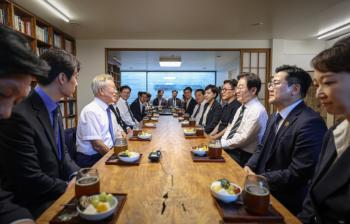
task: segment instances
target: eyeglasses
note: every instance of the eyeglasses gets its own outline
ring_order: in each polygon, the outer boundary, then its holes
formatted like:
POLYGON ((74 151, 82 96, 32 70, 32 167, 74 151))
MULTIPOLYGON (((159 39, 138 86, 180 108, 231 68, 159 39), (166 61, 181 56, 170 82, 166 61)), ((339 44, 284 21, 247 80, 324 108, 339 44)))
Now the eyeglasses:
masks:
POLYGON ((234 89, 230 89, 222 88, 221 91, 224 92, 229 91, 227 90, 232 90, 234 89))
POLYGON ((277 86, 281 85, 281 83, 279 82, 269 82, 267 86, 268 86, 268 89, 272 89, 276 87, 277 86))

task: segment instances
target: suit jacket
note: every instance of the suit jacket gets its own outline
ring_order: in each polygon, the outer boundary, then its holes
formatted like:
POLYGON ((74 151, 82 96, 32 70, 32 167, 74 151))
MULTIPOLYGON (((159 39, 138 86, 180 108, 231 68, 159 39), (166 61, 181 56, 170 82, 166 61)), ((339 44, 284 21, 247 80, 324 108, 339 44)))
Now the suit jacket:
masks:
MULTIPOLYGON (((174 108, 173 102, 173 98, 172 97, 168 99, 167 103, 168 107, 173 106, 174 108)), ((176 105, 177 107, 181 107, 181 100, 178 98, 176 98, 176 105)))
POLYGON ((270 132, 275 130, 273 114, 268 121, 266 130, 261 143, 246 165, 250 167, 255 173, 263 175, 267 178, 271 193, 294 214, 300 212, 305 195, 307 191, 307 183, 312 177, 318 158, 322 143, 323 136, 326 131, 326 126, 323 120, 318 114, 301 102, 288 115, 280 127, 274 139, 269 139, 270 132))
POLYGON ((193 112, 195 105, 196 107, 197 102, 192 98, 191 99, 187 107, 186 108, 186 103, 183 102, 183 108, 185 109, 185 113, 188 113, 191 117, 193 112))
POLYGON ((130 108, 135 118, 138 122, 142 121, 142 120, 146 114, 145 113, 145 107, 143 106, 141 111, 140 104, 140 102, 138 98, 130 105, 130 108))
POLYGON ((24 219, 33 219, 29 211, 21 207, 20 207, 12 202, 13 196, 10 192, 3 191, 0 187, 0 223, 4 223, 5 224, 13 222, 17 220, 24 219))
MULTIPOLYGON (((222 109, 221 105, 215 99, 214 101, 211 108, 209 110, 206 120, 206 124, 204 128, 206 133, 208 134, 211 133, 219 122, 221 117, 222 109)), ((203 120, 203 116, 209 104, 207 102, 204 107, 202 116, 199 123, 201 124, 203 120)))
POLYGON ((303 223, 320 223, 324 224, 342 223, 350 223, 350 167, 349 163, 350 159, 350 146, 346 149, 340 157, 335 161, 337 155, 334 140, 333 131, 335 127, 332 127, 325 135, 319 162, 317 165, 316 169, 309 192, 304 202, 303 211, 298 216, 303 223))
MULTIPOLYGON (((163 107, 167 107, 167 100, 164 98, 162 98, 161 101, 161 106, 163 107)), ((153 106, 159 106, 159 102, 158 98, 155 98, 153 101, 153 106)))
POLYGON ((4 189, 14 193, 14 201, 20 205, 29 209, 35 218, 42 212, 55 200, 65 192, 70 175, 80 168, 71 160, 64 142, 62 122, 62 118, 59 118, 60 131, 62 141, 61 160, 59 160, 58 152, 54 137, 54 131, 51 125, 49 114, 40 96, 33 90, 30 95, 22 102, 14 107, 11 118, 0 122, 0 162, 1 170, 7 172, 1 172, 1 177, 4 189))

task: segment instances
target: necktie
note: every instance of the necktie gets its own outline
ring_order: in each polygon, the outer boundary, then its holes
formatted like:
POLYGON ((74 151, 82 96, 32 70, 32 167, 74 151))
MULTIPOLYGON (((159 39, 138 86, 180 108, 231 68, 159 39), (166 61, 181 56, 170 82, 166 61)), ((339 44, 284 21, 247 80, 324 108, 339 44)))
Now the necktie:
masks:
POLYGON ((107 110, 108 120, 109 126, 109 130, 112 140, 114 146, 115 143, 115 138, 113 126, 111 114, 111 110, 108 106, 107 110))
POLYGON ((246 107, 243 105, 241 109, 240 113, 235 123, 231 129, 228 136, 227 135, 226 139, 229 139, 233 137, 240 125, 243 117, 244 111, 246 107))
POLYGON ((278 131, 279 123, 281 121, 282 117, 279 113, 276 113, 274 117, 274 123, 275 133, 279 132, 278 131))
POLYGON ((58 105, 55 110, 53 112, 53 122, 54 136, 57 148, 58 159, 61 160, 62 156, 61 149, 61 139, 59 123, 60 108, 58 105))
POLYGON ((198 114, 201 108, 201 104, 198 105, 200 106, 198 106, 196 111, 194 115, 194 117, 195 119, 198 114))
POLYGON ((135 119, 128 104, 126 101, 125 101, 128 111, 131 117, 133 122, 135 122, 135 119))
POLYGON ((119 109, 118 108, 113 106, 114 105, 109 105, 109 107, 114 114, 115 114, 117 122, 123 129, 126 134, 127 132, 127 128, 120 115, 119 109))

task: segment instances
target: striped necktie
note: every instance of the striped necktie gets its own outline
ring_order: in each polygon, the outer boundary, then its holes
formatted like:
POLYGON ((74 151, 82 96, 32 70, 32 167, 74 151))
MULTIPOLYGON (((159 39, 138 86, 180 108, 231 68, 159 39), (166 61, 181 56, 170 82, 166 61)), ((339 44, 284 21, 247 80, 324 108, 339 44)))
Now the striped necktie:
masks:
POLYGON ((239 115, 238 118, 233 126, 230 131, 228 137, 227 135, 226 139, 231 139, 234 135, 238 129, 241 123, 244 113, 244 111, 246 107, 243 104, 239 115))

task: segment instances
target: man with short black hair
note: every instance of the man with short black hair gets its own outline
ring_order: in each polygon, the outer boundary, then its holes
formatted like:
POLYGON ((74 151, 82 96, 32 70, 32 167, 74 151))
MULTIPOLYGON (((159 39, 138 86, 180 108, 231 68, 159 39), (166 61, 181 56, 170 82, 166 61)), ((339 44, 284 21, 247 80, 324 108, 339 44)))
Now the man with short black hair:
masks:
MULTIPOLYGON (((26 40, 16 32, 0 25, 0 120, 9 118, 12 112, 13 106, 17 104, 27 96, 29 92, 32 79, 32 76, 38 77, 40 76, 47 77, 47 73, 50 68, 48 66, 44 61, 37 58, 30 49, 26 40)), ((0 223, 34 224, 33 218, 28 210, 13 203, 13 194, 2 190, 2 184, 0 178, 0 223)), ((8 171, 9 167, 1 167, 1 177, 8 171)))
POLYGON ((219 124, 215 127, 215 128, 210 134, 210 138, 215 139, 220 139, 223 135, 229 123, 232 123, 232 121, 237 110, 241 105, 241 104, 236 98, 236 92, 237 80, 233 79, 231 80, 225 80, 224 83, 223 87, 221 89, 222 99, 226 102, 223 107, 221 116, 219 124))
POLYGON ((192 116, 195 105, 197 104, 195 100, 193 99, 192 94, 192 89, 191 87, 187 87, 183 90, 184 96, 183 109, 185 109, 185 113, 190 114, 188 115, 192 116))
POLYGON ((116 105, 116 106, 120 112, 121 117, 124 122, 132 129, 138 122, 134 116, 129 105, 127 101, 129 98, 131 93, 131 89, 129 86, 125 85, 120 87, 120 96, 121 96, 116 105))
POLYGON ((234 160, 243 167, 250 157, 255 151, 257 146, 261 141, 265 129, 268 116, 265 108, 258 99, 257 97, 261 87, 261 81, 259 77, 252 73, 243 73, 238 76, 237 93, 237 99, 242 104, 237 111, 231 124, 227 128, 221 139, 222 148, 226 148, 227 151, 234 160))
POLYGON ((141 122, 146 115, 145 110, 145 105, 147 98, 147 93, 145 92, 140 91, 138 94, 138 98, 130 105, 131 110, 135 118, 138 122, 141 122))
POLYGON ((157 96, 153 101, 153 106, 156 106, 167 107, 167 100, 163 97, 164 93, 164 90, 160 89, 157 92, 157 96))
POLYGON ((191 116, 191 118, 195 119, 196 121, 196 125, 199 125, 199 123, 203 113, 205 104, 206 104, 206 100, 204 98, 205 91, 202 89, 197 89, 195 92, 195 98, 197 103, 195 107, 191 116))
POLYGON ((176 90, 172 90, 172 97, 168 99, 168 107, 170 107, 170 106, 175 108, 176 107, 180 107, 181 105, 181 100, 178 98, 177 97, 178 91, 176 90))
POLYGON ((49 49, 39 57, 46 61, 51 68, 47 78, 43 77, 38 77, 38 84, 28 97, 23 101, 14 107, 13 113, 10 119, 0 122, 0 132, 1 168, 8 171, 2 174, 3 185, 14 193, 16 202, 29 209, 34 217, 36 218, 60 196, 64 193, 67 187, 67 183, 74 175, 79 168, 71 159, 69 155, 64 141, 62 115, 58 102, 64 97, 72 97, 76 89, 78 76, 80 65, 76 57, 60 49, 49 49))
POLYGON ((244 169, 250 174, 255 173, 266 177, 272 194, 275 197, 294 214, 296 214, 301 211, 303 199, 307 190, 307 184, 309 180, 313 175, 315 166, 317 162, 326 128, 326 126, 320 115, 305 105, 303 100, 312 81, 310 75, 302 69, 295 66, 284 65, 276 69, 276 73, 268 86, 269 94, 269 103, 273 104, 276 108, 277 112, 270 116, 264 136, 261 143, 251 158, 245 165, 244 169))

